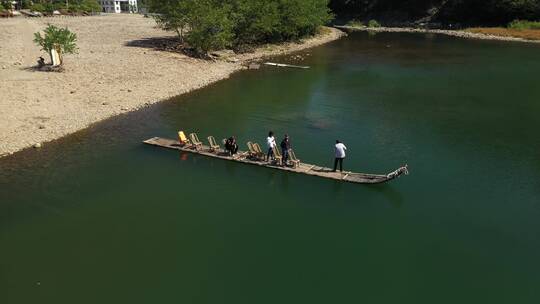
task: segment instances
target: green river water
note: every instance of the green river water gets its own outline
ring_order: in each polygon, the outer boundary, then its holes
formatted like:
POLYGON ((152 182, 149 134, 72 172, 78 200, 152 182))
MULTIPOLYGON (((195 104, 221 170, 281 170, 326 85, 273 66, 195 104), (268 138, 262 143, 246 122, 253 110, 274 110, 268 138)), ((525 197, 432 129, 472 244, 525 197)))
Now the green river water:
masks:
MULTIPOLYGON (((355 33, 344 39, 304 52, 309 70, 268 67, 237 73, 228 80, 137 112, 126 114, 33 150, 28 150, 0 160, 0 303, 482 303, 540 303, 540 91, 540 47, 524 44, 467 40, 432 35, 355 33), (174 138, 178 129, 198 132, 200 138, 236 135, 242 144, 251 139, 263 144, 267 131, 273 129, 279 137, 288 132, 298 157, 307 162, 330 166, 333 160, 333 142, 339 138, 348 146, 347 170, 384 174, 407 162, 412 174, 383 185, 356 185, 211 159, 143 145, 140 141, 155 136, 174 138)), ((274 60, 296 64, 289 56, 274 60)))

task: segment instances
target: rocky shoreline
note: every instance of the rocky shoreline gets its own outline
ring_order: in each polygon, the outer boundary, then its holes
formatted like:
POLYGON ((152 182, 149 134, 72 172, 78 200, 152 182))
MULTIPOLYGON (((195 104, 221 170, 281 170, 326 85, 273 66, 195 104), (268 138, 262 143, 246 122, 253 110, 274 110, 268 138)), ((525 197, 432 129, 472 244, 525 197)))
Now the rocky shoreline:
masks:
POLYGON ((248 54, 230 54, 213 61, 194 58, 162 47, 175 38, 173 34, 158 29, 152 19, 136 15, 119 14, 105 16, 62 18, 17 18, 0 20, 0 41, 9 41, 9 44, 0 44, 0 85, 3 95, 0 101, 0 158, 29 147, 40 147, 48 142, 83 129, 102 120, 147 106, 203 87, 229 77, 232 73, 246 68, 252 61, 259 61, 265 57, 285 54, 313 47, 338 39, 346 34, 338 29, 324 28, 319 35, 299 42, 263 46, 248 54), (41 30, 49 23, 68 27, 78 35, 79 54, 67 56, 63 73, 42 72, 34 70, 37 57, 45 55, 32 42, 34 32, 41 30), (104 27, 115 31, 102 32, 104 27))
POLYGON ((409 33, 425 33, 440 34, 462 38, 470 39, 491 40, 519 42, 536 43, 540 43, 540 40, 530 40, 521 38, 504 36, 491 35, 479 33, 475 33, 462 30, 451 30, 429 29, 414 28, 400 27, 367 27, 345 26, 333 26, 336 28, 346 31, 359 31, 382 32, 409 33))

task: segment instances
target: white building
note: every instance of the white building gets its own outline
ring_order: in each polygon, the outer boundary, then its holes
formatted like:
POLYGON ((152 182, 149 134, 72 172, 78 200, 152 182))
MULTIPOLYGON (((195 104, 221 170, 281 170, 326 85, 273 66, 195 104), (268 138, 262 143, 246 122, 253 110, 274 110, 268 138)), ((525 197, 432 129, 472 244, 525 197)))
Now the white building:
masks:
POLYGON ((100 0, 98 1, 102 8, 102 12, 107 13, 134 13, 138 12, 137 0, 100 0))

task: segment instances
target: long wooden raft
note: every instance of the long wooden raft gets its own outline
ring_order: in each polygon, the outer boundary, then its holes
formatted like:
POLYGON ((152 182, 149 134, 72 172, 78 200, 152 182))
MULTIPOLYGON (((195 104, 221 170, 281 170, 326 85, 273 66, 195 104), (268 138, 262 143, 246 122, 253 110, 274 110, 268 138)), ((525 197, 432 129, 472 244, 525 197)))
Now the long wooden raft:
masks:
MULTIPOLYGON (((315 176, 342 181, 354 183, 369 184, 374 184, 387 182, 396 178, 403 174, 407 174, 407 167, 402 167, 386 175, 369 174, 349 172, 332 172, 331 168, 318 166, 305 163, 301 163, 297 168, 285 167, 272 163, 261 161, 252 160, 246 157, 238 157, 234 158, 223 152, 217 153, 211 152, 209 147, 204 145, 198 150, 189 146, 183 146, 179 141, 158 137, 154 137, 144 141, 145 144, 192 153, 225 160, 254 165, 280 170, 302 174, 315 176)), ((238 155, 243 155, 248 154, 239 150, 238 155)))

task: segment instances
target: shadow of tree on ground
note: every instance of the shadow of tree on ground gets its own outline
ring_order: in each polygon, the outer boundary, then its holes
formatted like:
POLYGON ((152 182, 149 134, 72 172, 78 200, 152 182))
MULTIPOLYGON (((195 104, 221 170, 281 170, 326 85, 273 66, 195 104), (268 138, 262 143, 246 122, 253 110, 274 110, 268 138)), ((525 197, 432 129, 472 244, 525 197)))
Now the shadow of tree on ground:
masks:
POLYGON ((155 50, 160 51, 164 51, 182 54, 184 55, 191 56, 190 48, 181 42, 179 38, 175 37, 165 36, 167 37, 153 37, 134 40, 126 42, 124 46, 133 47, 146 48, 155 50))

